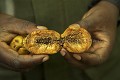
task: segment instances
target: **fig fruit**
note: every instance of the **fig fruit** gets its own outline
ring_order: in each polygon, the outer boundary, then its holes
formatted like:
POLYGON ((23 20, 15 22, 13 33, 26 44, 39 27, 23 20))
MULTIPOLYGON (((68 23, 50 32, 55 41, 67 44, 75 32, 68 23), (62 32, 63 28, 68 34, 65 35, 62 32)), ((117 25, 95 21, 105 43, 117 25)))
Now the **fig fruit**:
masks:
POLYGON ((27 49, 26 48, 25 49, 23 45, 24 37, 22 36, 16 36, 12 41, 11 40, 10 47, 14 50, 18 52, 18 54, 28 54, 29 53, 27 49))
POLYGON ((25 38, 24 44, 23 42, 25 48, 29 51, 33 53, 34 54, 52 54, 56 53, 60 50, 61 46, 59 44, 60 34, 57 32, 53 30, 37 30, 39 31, 34 31, 30 34, 26 36, 28 37, 25 38))
POLYGON ((63 34, 61 34, 61 38, 65 39, 64 40, 63 47, 70 52, 75 53, 81 53, 87 50, 88 50, 92 43, 91 35, 90 35, 88 31, 83 28, 81 28, 78 24, 74 24, 72 25, 71 25, 65 30, 63 34))
POLYGON ((71 25, 65 30, 63 34, 60 35, 59 33, 53 30, 40 30, 34 31, 29 34, 24 38, 22 36, 18 36, 14 38, 10 45, 14 50, 18 51, 18 53, 23 54, 28 53, 28 51, 33 54, 52 54, 56 53, 60 50, 61 50, 62 47, 66 49, 68 51, 72 53, 81 53, 87 50, 88 50, 92 43, 92 41, 91 36, 89 32, 83 28, 81 28, 78 24, 75 24, 71 25))

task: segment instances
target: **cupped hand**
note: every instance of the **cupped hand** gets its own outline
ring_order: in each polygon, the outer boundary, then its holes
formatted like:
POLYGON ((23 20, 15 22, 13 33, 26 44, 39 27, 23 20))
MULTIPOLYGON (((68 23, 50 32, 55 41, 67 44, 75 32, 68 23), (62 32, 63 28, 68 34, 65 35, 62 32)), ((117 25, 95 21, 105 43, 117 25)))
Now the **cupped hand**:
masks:
MULTIPOLYGON (((48 60, 49 56, 47 55, 20 55, 15 51, 10 48, 9 44, 13 38, 17 36, 18 35, 25 35, 30 33, 35 30, 39 30, 38 29, 35 24, 34 24, 31 22, 20 19, 15 18, 11 16, 4 14, 0 14, 0 66, 2 66, 12 70, 18 71, 22 71, 27 70, 38 64, 39 64, 47 60, 48 60)), ((39 29, 48 29, 45 27, 39 27, 39 29)))

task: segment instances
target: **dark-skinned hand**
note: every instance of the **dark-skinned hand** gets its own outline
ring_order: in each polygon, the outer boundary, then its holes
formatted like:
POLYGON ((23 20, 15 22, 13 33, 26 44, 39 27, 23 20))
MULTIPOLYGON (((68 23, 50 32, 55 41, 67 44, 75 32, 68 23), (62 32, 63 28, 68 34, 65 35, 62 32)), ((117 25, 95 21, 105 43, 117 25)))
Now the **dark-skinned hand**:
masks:
POLYGON ((119 11, 117 7, 109 2, 105 1, 102 1, 100 2, 95 6, 88 11, 83 17, 81 21, 77 23, 81 26, 79 27, 81 27, 85 28, 89 33, 90 31, 90 33, 92 37, 92 41, 93 39, 91 47, 86 51, 82 53, 78 54, 68 52, 67 50, 63 49, 61 51, 62 56, 64 56, 67 61, 72 64, 81 68, 82 69, 88 68, 89 67, 96 66, 103 63, 104 62, 105 62, 108 57, 109 56, 112 49, 112 47, 114 43, 115 36, 117 23, 119 11))
MULTIPOLYGON (((2 66, 9 69, 17 71, 24 71, 28 70, 36 65, 41 63, 47 60, 48 60, 49 56, 47 55, 19 55, 16 51, 12 50, 8 44, 12 39, 18 35, 25 35, 30 33, 35 30, 39 30, 38 29, 35 24, 31 23, 31 22, 15 18, 11 16, 4 14, 0 14, 0 66, 2 66)), ((39 27, 39 29, 48 29, 45 27, 39 27)))

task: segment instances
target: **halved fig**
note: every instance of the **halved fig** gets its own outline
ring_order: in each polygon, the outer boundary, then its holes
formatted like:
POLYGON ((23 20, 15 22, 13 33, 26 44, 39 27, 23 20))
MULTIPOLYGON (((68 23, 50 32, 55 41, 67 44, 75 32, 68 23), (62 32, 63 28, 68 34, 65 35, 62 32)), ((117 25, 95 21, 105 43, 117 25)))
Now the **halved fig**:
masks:
POLYGON ((69 51, 69 52, 76 53, 81 53, 87 50, 88 50, 92 43, 91 35, 90 35, 88 31, 83 28, 81 28, 78 24, 74 24, 72 25, 71 25, 65 30, 63 34, 61 34, 61 38, 64 39, 63 47, 69 51))
POLYGON ((25 48, 33 54, 52 54, 56 53, 60 50, 61 46, 59 45, 60 35, 59 33, 53 30, 36 30, 38 31, 33 31, 31 34, 27 35, 27 36, 24 41, 23 43, 25 48))

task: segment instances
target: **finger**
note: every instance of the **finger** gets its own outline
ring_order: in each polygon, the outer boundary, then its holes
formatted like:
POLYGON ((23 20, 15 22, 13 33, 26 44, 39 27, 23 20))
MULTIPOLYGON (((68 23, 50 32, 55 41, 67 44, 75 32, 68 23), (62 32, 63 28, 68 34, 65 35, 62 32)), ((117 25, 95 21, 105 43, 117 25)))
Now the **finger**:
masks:
POLYGON ((76 62, 74 58, 73 58, 71 54, 64 49, 63 49, 59 52, 61 52, 61 55, 64 56, 65 59, 70 63, 75 64, 76 62), (65 55, 63 55, 63 54, 64 54, 65 55))
MULTIPOLYGON (((33 67, 39 64, 48 60, 49 58, 49 56, 47 55, 17 55, 16 57, 12 59, 11 63, 12 65, 11 66, 16 68, 17 69, 28 69, 33 67)), ((11 53, 15 53, 15 51, 11 50, 11 53)))
POLYGON ((80 21, 78 23, 80 26, 86 29, 91 32, 92 31, 98 31, 96 30, 100 31, 103 31, 104 30, 106 26, 101 26, 104 24, 106 24, 103 18, 105 17, 98 17, 100 16, 99 12, 94 12, 94 14, 92 13, 88 14, 90 15, 84 18, 80 21))
MULTIPOLYGON (((28 69, 33 67, 39 64, 48 60, 49 58, 49 56, 47 55, 20 55, 16 56, 16 57, 11 59, 11 66, 17 69, 28 69)), ((12 50, 10 51, 15 53, 15 51, 12 50)))
POLYGON ((84 15, 82 18, 83 19, 88 17, 92 15, 92 14, 96 15, 94 13, 99 9, 94 7, 92 8, 86 13, 84 15))
POLYGON ((49 58, 49 56, 45 55, 18 55, 18 53, 17 52, 10 49, 8 53, 10 54, 8 55, 3 54, 5 55, 1 55, 4 57, 3 61, 4 59, 3 64, 6 64, 6 66, 13 68, 16 70, 27 70, 39 64, 48 60, 49 58))
POLYGON ((93 66, 100 64, 104 62, 108 56, 104 55, 101 55, 101 54, 106 52, 107 51, 103 48, 101 48, 97 50, 93 53, 82 53, 78 55, 81 56, 81 62, 88 65, 93 66))
POLYGON ((0 63, 0 66, 9 70, 15 71, 18 72, 27 72, 32 68, 22 69, 18 69, 7 65, 2 63, 0 63))
POLYGON ((25 68, 30 68, 43 62, 47 61, 49 58, 49 56, 47 55, 19 55, 18 57, 20 64, 15 60, 14 62, 16 63, 14 64, 19 64, 17 66, 19 67, 17 68, 27 69, 25 68))
MULTIPOLYGON (((36 25, 36 24, 33 23, 25 20, 13 18, 13 20, 12 18, 10 22, 9 20, 9 25, 7 24, 3 25, 2 28, 4 30, 6 30, 7 27, 7 31, 8 31, 12 33, 19 34, 28 34, 35 30, 39 30, 38 29, 36 25), (12 29, 11 27, 12 25, 12 29)), ((41 27, 40 29, 47 29, 45 27, 41 27)))
POLYGON ((48 28, 44 26, 38 26, 32 23, 28 25, 27 25, 25 29, 27 33, 28 34, 32 32, 32 31, 39 30, 46 30, 48 28), (32 24, 33 24, 33 25, 32 26, 32 24))
MULTIPOLYGON (((93 41, 92 45, 89 50, 85 52, 80 54, 75 54, 81 56, 81 61, 85 64, 91 65, 95 65, 103 63, 108 57, 108 52, 109 54, 108 50, 109 52, 108 48, 109 50, 110 48, 109 44, 108 46, 109 42, 107 41, 103 41, 107 39, 103 39, 105 38, 103 36, 101 40, 99 40, 93 41)), ((98 36, 100 36, 99 34, 98 36)))
POLYGON ((49 59, 49 56, 47 55, 18 55, 18 53, 10 48, 8 45, 2 42, 0 42, 0 46, 1 44, 0 49, 1 54, 0 59, 1 63, 5 64, 7 66, 12 67, 18 69, 25 69, 30 68, 36 65, 45 61, 49 59))
POLYGON ((61 49, 61 51, 60 52, 62 56, 64 56, 65 60, 67 60, 71 64, 82 69, 89 67, 87 66, 81 62, 81 57, 80 56, 76 56, 76 55, 74 56, 72 54, 74 54, 74 53, 70 53, 64 49, 61 49), (76 57, 76 58, 73 57, 76 57), (63 54, 65 54, 63 55, 63 54), (77 59, 76 59, 77 58, 77 59), (78 59, 79 59, 79 60, 78 59))
POLYGON ((10 41, 16 36, 17 36, 17 34, 13 34, 5 32, 2 32, 0 35, 0 40, 5 42, 9 42, 10 41))
MULTIPOLYGON (((90 49, 80 54, 75 54, 76 56, 80 56, 81 58, 81 62, 83 62, 85 64, 91 65, 95 65, 100 64, 107 59, 108 55, 108 51, 109 47, 107 46, 110 46, 106 44, 109 44, 105 41, 93 41, 92 46, 89 48, 90 49)), ((77 57, 76 59, 78 60, 77 57)))
POLYGON ((43 26, 37 26, 37 29, 43 30, 48 28, 44 26, 43 26))

